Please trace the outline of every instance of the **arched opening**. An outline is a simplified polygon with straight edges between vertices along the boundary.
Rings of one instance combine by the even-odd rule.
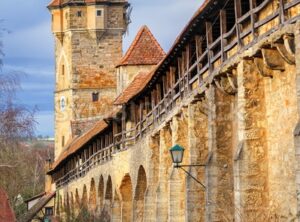
[[[70,214],[71,218],[74,218],[74,207],[75,209],[74,197],[73,192],[71,192],[70,197]]]
[[[99,181],[98,189],[99,205],[100,213],[103,207],[104,195],[104,180],[102,175],[101,174]]]
[[[88,205],[88,198],[86,185],[84,185],[83,190],[81,204],[82,206],[80,207],[87,209]]]
[[[78,210],[80,207],[80,199],[78,189],[76,189],[75,194],[75,208]]]
[[[64,200],[65,204],[64,202],[65,212],[68,220],[70,217],[70,200],[69,193],[66,193],[64,197]]]
[[[61,201],[60,203],[61,196],[58,192],[57,194],[56,197],[57,195],[56,200],[56,214],[59,216],[61,212],[61,206],[60,205]]]
[[[109,176],[107,180],[105,193],[105,197],[104,206],[101,212],[100,220],[101,219],[103,221],[110,221],[111,219],[111,206],[113,198],[112,193],[112,183],[111,176]]]
[[[109,175],[107,182],[106,190],[105,195],[105,200],[113,201],[112,200],[112,181],[110,176]]]
[[[122,196],[122,206],[121,204],[122,210],[122,221],[127,222],[131,221],[132,217],[132,186],[131,179],[129,174],[126,174],[123,179],[120,187],[120,191]]]
[[[140,166],[138,172],[138,176],[137,183],[135,191],[134,204],[134,221],[143,221],[144,216],[145,198],[145,194],[147,186],[147,182],[146,173],[143,166]]]
[[[94,178],[92,178],[90,188],[89,204],[89,206],[92,212],[95,212],[96,208],[96,189],[95,182]]]

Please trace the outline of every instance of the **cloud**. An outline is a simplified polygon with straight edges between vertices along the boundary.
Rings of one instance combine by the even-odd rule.
[[[51,30],[50,31],[51,24],[47,21],[26,29],[16,30],[9,34],[5,34],[3,42],[4,46],[4,52],[6,57],[13,58],[46,58],[50,60],[54,60],[54,41],[52,37]]]
[[[129,28],[129,36],[125,37],[124,42],[124,49],[127,49],[129,45],[130,45],[139,29],[143,25],[147,25],[163,47],[167,52],[181,31],[191,18],[195,12],[200,6],[204,0],[166,0],[144,1],[136,0],[134,1],[130,1],[133,8],[132,15],[131,19],[132,21]]]

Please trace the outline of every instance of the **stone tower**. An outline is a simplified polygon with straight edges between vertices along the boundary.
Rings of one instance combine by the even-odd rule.
[[[122,56],[122,37],[127,28],[128,22],[126,11],[129,5],[126,0],[53,0],[48,7],[52,15],[52,29],[55,39],[56,77],[55,102],[55,158],[56,160],[71,139],[81,134],[95,121],[111,110],[112,104],[116,96],[116,72],[115,67]]]

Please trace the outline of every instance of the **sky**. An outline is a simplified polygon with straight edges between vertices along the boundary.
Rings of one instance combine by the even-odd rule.
[[[8,1],[0,0],[0,26],[8,30],[2,37],[4,53],[4,65],[2,68],[2,72],[6,73],[18,71],[22,72],[21,83],[21,89],[17,94],[17,102],[22,105],[30,109],[37,107],[36,119],[37,123],[36,131],[36,135],[40,135],[53,137],[54,133],[54,106],[53,102],[54,98],[54,42],[51,30],[51,24],[50,15],[46,7],[50,0],[10,0]],[[131,16],[132,23],[130,24],[128,34],[124,36],[123,50],[125,53],[141,26],[146,25],[148,26],[163,48],[167,52],[170,48],[178,35],[190,19],[194,13],[200,6],[203,0],[153,0],[149,1],[141,0],[129,0],[133,8]]]

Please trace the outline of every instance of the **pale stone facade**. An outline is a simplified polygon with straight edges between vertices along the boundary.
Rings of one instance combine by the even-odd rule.
[[[146,87],[123,104],[123,118],[114,117],[111,128],[103,129],[96,135],[88,140],[74,155],[70,155],[56,165],[52,172],[54,180],[53,186],[57,193],[56,203],[57,209],[56,214],[65,219],[69,214],[78,215],[84,207],[101,221],[172,221],[176,222],[189,221],[250,221],[299,221],[300,203],[299,197],[300,187],[299,159],[300,147],[299,99],[300,51],[300,1],[285,1],[283,6],[276,1],[259,1],[256,6],[244,4],[238,10],[240,1],[236,0],[222,6],[207,0],[177,40],[171,51],[156,69]],[[179,168],[174,168],[169,151],[176,143],[185,148],[183,163],[183,168],[204,184],[204,188]],[[240,17],[239,25],[233,25],[238,19],[231,21],[231,29],[224,24],[224,12],[217,11],[223,7],[230,12],[236,10],[235,15]],[[220,17],[220,33],[214,33],[214,25],[206,21],[205,15],[211,14],[215,11]],[[120,80],[122,89],[132,79],[131,74]],[[106,144],[97,150],[98,144],[104,134]],[[120,124],[122,129],[121,136],[123,140],[118,145],[120,132],[114,129]],[[199,33],[205,23],[205,38]],[[216,47],[221,32],[220,48]],[[250,9],[249,20],[244,16]],[[186,165],[204,165],[199,168]],[[141,67],[137,66],[132,71],[136,71]],[[112,135],[111,143],[107,142]]]

